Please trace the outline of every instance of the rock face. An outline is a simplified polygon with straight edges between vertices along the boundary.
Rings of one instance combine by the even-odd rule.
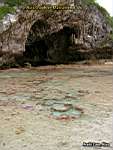
[[[112,42],[108,36],[113,32],[111,27],[107,24],[105,19],[101,12],[94,6],[84,7],[80,6],[73,10],[38,10],[40,11],[34,10],[22,10],[18,15],[18,19],[13,23],[9,26],[7,30],[2,32],[0,36],[0,54],[1,58],[0,59],[1,63],[5,61],[4,59],[14,61],[13,57],[21,55],[22,57],[19,62],[23,63],[24,62],[29,62],[34,65],[41,63],[48,63],[46,62],[55,63],[63,63],[71,61],[77,61],[79,60],[90,59],[94,54],[97,59],[104,58],[112,58],[113,50],[113,46]]]

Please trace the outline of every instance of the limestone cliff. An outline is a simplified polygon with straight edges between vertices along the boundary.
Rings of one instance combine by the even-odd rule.
[[[29,62],[34,65],[38,65],[40,63],[50,62],[51,63],[62,63],[74,61],[78,61],[94,57],[97,59],[109,58],[111,59],[113,55],[113,42],[112,40],[113,30],[109,23],[107,22],[105,17],[101,11],[94,5],[83,5],[77,2],[77,6],[75,2],[75,7],[71,5],[62,5],[62,7],[70,7],[74,9],[58,10],[53,9],[47,10],[48,9],[42,10],[30,10],[26,9],[26,10],[22,9],[16,16],[16,20],[8,26],[8,28],[0,33],[0,63],[2,64],[8,62],[15,62],[15,56],[17,61],[17,56],[21,55],[21,59],[19,63]]]

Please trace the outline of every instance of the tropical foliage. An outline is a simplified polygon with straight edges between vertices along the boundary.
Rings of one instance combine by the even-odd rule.
[[[15,12],[15,9],[9,6],[4,6],[0,7],[0,19],[2,19],[6,14]]]
[[[27,0],[5,0],[5,4],[8,4],[10,7],[15,6],[23,5],[23,4],[27,3]]]

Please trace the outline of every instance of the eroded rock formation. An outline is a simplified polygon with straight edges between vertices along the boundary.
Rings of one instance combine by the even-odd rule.
[[[15,23],[11,24],[9,28],[5,31],[1,33],[0,38],[0,57],[1,64],[4,60],[5,56],[9,55],[8,59],[9,61],[11,57],[21,55],[21,59],[19,62],[23,63],[25,62],[29,62],[35,65],[39,63],[48,63],[46,62],[55,63],[62,63],[81,60],[88,59],[94,55],[97,58],[112,58],[113,49],[112,48],[112,40],[107,36],[113,33],[112,29],[105,19],[101,12],[94,6],[84,7],[80,6],[74,10],[46,10],[42,11],[32,10],[23,10],[19,13],[17,21]],[[12,58],[11,61],[15,61]]]

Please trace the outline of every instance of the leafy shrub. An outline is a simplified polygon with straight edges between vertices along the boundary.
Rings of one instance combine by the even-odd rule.
[[[96,0],[82,0],[83,2],[83,4],[87,5],[91,5],[96,3]]]
[[[3,6],[1,7],[0,8],[0,19],[2,19],[6,14],[11,13],[15,11],[15,9],[9,6]]]
[[[22,4],[27,3],[27,0],[5,0],[5,4],[8,4],[10,7],[22,5]]]

